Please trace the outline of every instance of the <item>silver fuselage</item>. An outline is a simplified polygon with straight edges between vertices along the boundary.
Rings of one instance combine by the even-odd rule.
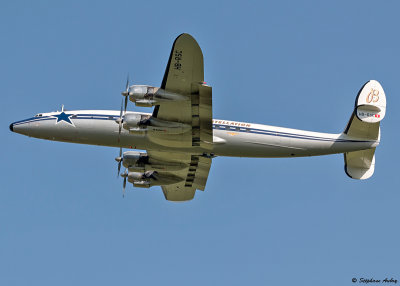
[[[203,153],[218,156],[247,157],[290,157],[313,156],[348,152],[376,147],[380,142],[352,138],[343,133],[337,134],[320,133],[265,125],[213,119],[213,148],[211,152],[198,147],[182,148],[175,148],[171,146],[164,146],[152,142],[146,134],[138,135],[131,134],[123,128],[118,143],[118,125],[116,121],[119,117],[119,111],[93,110],[79,110],[65,112],[70,115],[69,122],[60,120],[56,116],[59,112],[44,113],[38,116],[15,122],[10,125],[10,129],[15,132],[32,137],[57,141],[134,149],[185,152],[204,154]]]

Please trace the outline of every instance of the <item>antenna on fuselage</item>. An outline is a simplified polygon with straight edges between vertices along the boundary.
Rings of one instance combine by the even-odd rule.
[[[61,112],[64,112],[64,104],[62,104],[61,108]]]

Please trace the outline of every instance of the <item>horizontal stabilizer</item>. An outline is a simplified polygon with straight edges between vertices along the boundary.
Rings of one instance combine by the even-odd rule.
[[[345,172],[350,178],[362,180],[370,178],[373,175],[375,167],[375,148],[371,148],[371,149],[356,151],[344,153],[345,167]]]

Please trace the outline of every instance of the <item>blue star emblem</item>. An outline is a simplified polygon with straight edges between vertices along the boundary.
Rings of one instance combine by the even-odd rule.
[[[75,114],[66,114],[65,112],[61,112],[61,113],[57,115],[52,115],[57,118],[56,124],[62,121],[63,121],[69,124],[74,125],[69,118]]]

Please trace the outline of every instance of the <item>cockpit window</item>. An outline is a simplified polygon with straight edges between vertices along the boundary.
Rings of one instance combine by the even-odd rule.
[[[36,114],[35,117],[42,117],[42,114]]]

